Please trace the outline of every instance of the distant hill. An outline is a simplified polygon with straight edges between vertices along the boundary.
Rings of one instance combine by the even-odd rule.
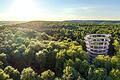
[[[51,28],[65,28],[67,26],[71,27],[73,25],[77,25],[82,24],[80,25],[84,26],[84,24],[97,24],[95,25],[100,24],[108,24],[112,25],[116,24],[120,24],[120,21],[111,21],[97,20],[70,20],[66,21],[36,21],[22,22],[11,22],[12,25],[13,23],[15,24],[10,27],[16,27],[23,28],[27,29],[25,28],[29,29],[27,28],[31,29],[40,30],[38,31],[49,30]],[[10,22],[6,23],[8,24],[9,23],[10,25]]]
[[[25,23],[25,21],[0,21],[0,26],[5,25],[10,25],[22,23]]]
[[[53,26],[62,25],[63,22],[59,21],[31,21],[29,22],[22,23],[18,24],[12,26],[15,27],[13,26],[17,27],[28,28],[28,27],[31,28],[38,28],[36,29],[41,28],[39,29],[44,28],[48,28],[49,26]]]
[[[31,22],[23,21],[0,21],[0,26],[3,25],[14,25],[19,24],[16,26],[23,27],[28,27],[26,26],[33,27],[40,27],[50,24],[52,25],[53,22],[54,24],[57,23],[58,25],[58,23],[62,24],[62,22],[66,22],[79,23],[92,24],[120,24],[120,21],[113,21],[107,20],[109,21],[105,20],[67,20],[65,21],[29,21]]]
[[[103,24],[120,24],[120,21],[116,21],[108,20],[67,20],[64,22],[72,22],[85,23],[90,23]]]

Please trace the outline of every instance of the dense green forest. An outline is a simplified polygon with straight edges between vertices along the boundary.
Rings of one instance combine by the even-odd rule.
[[[67,21],[63,22],[36,21],[32,21],[32,22],[23,23],[14,25],[6,25],[0,26],[0,80],[120,80],[120,24],[104,24],[88,23],[71,22]],[[98,56],[89,63],[89,57],[87,54],[86,48],[84,40],[85,35],[90,34],[94,34],[92,33],[110,34],[112,35],[111,40],[109,47],[109,51],[107,56],[101,55]]]

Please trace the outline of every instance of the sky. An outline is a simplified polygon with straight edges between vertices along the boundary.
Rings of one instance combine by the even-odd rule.
[[[51,21],[68,20],[120,20],[120,0],[0,0],[0,21],[19,21],[26,20],[24,21],[30,20],[28,21],[35,20],[47,20]]]

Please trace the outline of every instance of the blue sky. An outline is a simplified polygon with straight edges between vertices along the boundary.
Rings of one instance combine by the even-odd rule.
[[[119,20],[120,18],[120,0],[0,0],[0,19],[3,20],[64,20],[75,19],[94,20],[98,19],[97,20],[101,19],[100,20]]]

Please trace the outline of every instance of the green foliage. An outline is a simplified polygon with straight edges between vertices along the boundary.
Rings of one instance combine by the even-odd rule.
[[[96,57],[94,61],[95,66],[97,67],[104,68],[108,70],[112,69],[111,68],[111,58],[108,56],[100,55]]]
[[[116,69],[112,69],[112,70],[109,75],[113,80],[119,80],[120,78],[120,70]]]
[[[0,64],[1,68],[5,67],[7,65],[7,61],[6,58],[7,60],[6,54],[2,53],[0,55]]]
[[[31,22],[9,26],[4,26],[0,27],[0,80],[12,79],[15,80],[42,80],[40,79],[47,80],[45,79],[52,80],[83,80],[110,80],[119,80],[120,60],[120,25],[118,24],[101,24],[85,23],[63,22],[52,22],[46,21],[48,22],[40,21],[42,22],[36,21],[32,21],[34,22]],[[101,55],[96,57],[91,64],[88,62],[89,56],[87,55],[86,48],[84,40],[84,36],[87,34],[94,34],[97,33],[106,34],[110,34],[112,35],[111,39],[109,52],[110,56],[105,56]]]
[[[0,71],[0,80],[5,80],[9,79],[9,75],[5,73],[1,68]]]
[[[41,35],[40,33],[40,38],[44,40],[49,40],[50,38],[46,33],[42,33]]]
[[[72,67],[68,66],[64,68],[66,69],[63,70],[64,75],[63,73],[63,79],[66,80],[77,80],[78,76],[80,76],[79,73]]]
[[[119,44],[118,40],[115,39],[113,43],[113,44],[115,47],[115,48],[117,52],[120,48],[120,42]]]
[[[36,56],[35,58],[37,63],[36,66],[38,66],[38,70],[40,70],[40,72],[44,70],[44,68],[47,62],[46,62],[46,54],[44,50],[38,52],[38,53],[36,53]],[[38,72],[39,72],[39,71]]]
[[[120,58],[116,56],[113,56],[111,59],[112,68],[115,68],[120,70]]]
[[[66,50],[62,50],[56,54],[56,65],[55,66],[56,70],[56,74],[59,76],[60,76],[64,73],[63,72],[64,63],[66,59]]]
[[[8,73],[10,77],[14,79],[12,80],[19,80],[20,78],[20,72],[16,69],[15,69],[11,66],[7,66],[4,70],[4,71],[7,75]]]
[[[4,66],[2,61],[0,61],[0,68],[3,68]]]
[[[103,68],[95,68],[95,66],[93,64],[89,69],[88,73],[87,80],[106,80],[108,78],[107,73],[107,70]],[[109,80],[110,79],[108,79],[108,80]]]
[[[107,75],[106,71],[104,69],[100,68],[94,70],[92,75],[94,75],[93,79],[90,80],[105,80],[105,79]]]
[[[45,72],[41,73],[41,78],[44,80],[54,80],[55,78],[55,73],[50,70],[46,70],[48,71],[43,71]]]
[[[21,74],[21,78],[19,79],[24,80],[37,80],[37,73],[35,73],[33,69],[29,67],[29,68],[24,69]]]

